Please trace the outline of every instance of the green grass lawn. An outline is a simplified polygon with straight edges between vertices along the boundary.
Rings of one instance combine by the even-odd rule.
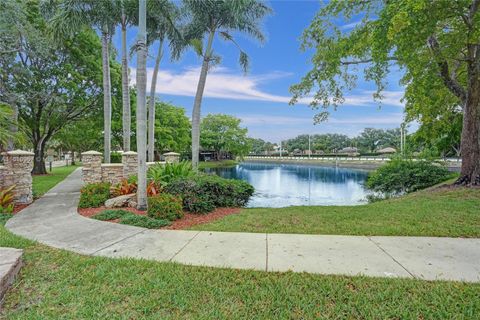
[[[34,197],[37,198],[44,194],[50,189],[63,180],[72,172],[80,166],[75,165],[73,166],[68,166],[58,167],[52,168],[52,173],[47,170],[48,174],[44,175],[33,175],[33,181],[32,185]]]
[[[234,160],[224,160],[220,161],[213,161],[203,162],[199,162],[199,169],[212,168],[223,167],[227,167],[234,166],[238,164],[238,162]]]
[[[192,228],[198,230],[286,233],[327,234],[352,235],[381,235],[426,236],[473,237],[480,237],[480,189],[471,189],[461,188],[457,189],[435,188],[407,195],[403,197],[359,206],[321,206],[276,208],[255,208],[242,210],[240,214],[229,216],[211,223],[196,226]]]
[[[90,257],[47,247],[13,235],[0,225],[0,246],[25,248],[24,265],[19,277],[6,296],[0,318],[17,319],[341,319],[472,319],[480,314],[480,284],[470,284],[454,282],[432,282],[417,280],[315,275],[303,273],[271,273],[185,266],[172,263],[161,263],[142,260]]]

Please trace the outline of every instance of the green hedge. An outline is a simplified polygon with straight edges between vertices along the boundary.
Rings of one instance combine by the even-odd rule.
[[[202,174],[194,177],[181,179],[172,182],[164,189],[169,193],[180,196],[183,200],[183,206],[185,210],[197,213],[206,213],[211,211],[216,207],[242,207],[246,205],[254,192],[254,188],[247,182],[239,180],[225,179],[215,175],[206,175]]]
[[[183,217],[182,200],[181,198],[167,193],[161,193],[155,196],[148,197],[148,210],[147,212],[149,216],[158,219],[164,219],[172,221],[179,219]]]

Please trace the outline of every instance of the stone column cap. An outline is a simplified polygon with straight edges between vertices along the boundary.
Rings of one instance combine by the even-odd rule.
[[[174,152],[167,152],[169,153],[165,153],[162,155],[167,156],[178,156],[181,154]]]
[[[16,150],[5,152],[1,153],[4,155],[21,156],[34,156],[34,153],[32,152],[22,150],[18,149]]]
[[[100,156],[103,154],[97,151],[91,150],[89,151],[83,152],[82,155],[96,155]]]
[[[126,151],[128,152],[124,152],[123,151],[122,156],[134,155],[138,155],[138,153],[134,151]]]

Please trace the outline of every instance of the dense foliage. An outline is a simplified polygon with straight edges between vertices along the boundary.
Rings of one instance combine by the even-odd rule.
[[[194,171],[192,167],[190,162],[184,161],[179,163],[171,163],[161,164],[159,163],[152,166],[148,169],[147,176],[149,180],[154,182],[158,185],[163,186],[167,185],[171,182],[176,179],[188,177],[194,175]]]
[[[179,219],[183,217],[182,202],[182,198],[166,193],[161,193],[155,196],[148,197],[148,208],[147,212],[149,216],[158,219],[164,219],[172,221]]]
[[[83,208],[98,207],[103,205],[110,197],[110,183],[91,183],[93,184],[88,184],[84,186],[81,190],[81,192],[79,204],[79,208]]]
[[[384,92],[391,70],[401,67],[403,73],[401,84],[405,85],[405,98],[408,120],[417,120],[421,126],[437,127],[433,131],[453,135],[453,138],[443,139],[442,143],[455,144],[458,130],[445,130],[436,126],[438,122],[449,125],[452,114],[462,118],[462,133],[460,139],[460,151],[462,158],[461,178],[456,183],[468,185],[480,184],[480,125],[478,120],[480,116],[480,45],[478,38],[480,31],[480,6],[478,0],[464,0],[454,1],[444,0],[348,1],[335,0],[324,3],[309,27],[304,31],[302,49],[307,50],[313,49],[312,68],[299,83],[291,87],[292,104],[307,96],[311,100],[310,107],[321,110],[315,117],[316,122],[328,119],[330,105],[335,108],[346,100],[344,94],[356,86],[359,77],[353,68],[364,70],[364,80],[373,82],[377,89],[372,96],[377,99],[388,98],[389,92]],[[437,138],[430,129],[426,129],[423,138]],[[343,20],[348,29],[331,21]],[[458,127],[458,122],[450,124]]]
[[[172,182],[164,189],[169,193],[178,195],[182,197],[184,209],[192,212],[201,213],[208,213],[216,207],[244,207],[254,192],[254,188],[245,181],[225,179],[214,175],[202,175],[181,179]]]
[[[14,207],[13,198],[14,200],[14,195],[13,191],[15,187],[16,186],[9,186],[11,187],[3,188],[5,189],[0,188],[0,214],[11,213],[13,212]]]
[[[155,105],[156,110],[155,115],[155,148],[160,152],[172,151],[179,152],[184,152],[188,150],[191,142],[191,125],[189,119],[185,114],[185,108],[174,106],[168,103],[160,102]]]
[[[366,184],[367,188],[375,192],[383,194],[387,196],[396,195],[412,192],[429,187],[451,178],[452,176],[448,169],[438,164],[427,161],[418,161],[398,159],[393,159],[369,175]]]
[[[247,136],[248,130],[241,127],[241,119],[225,114],[210,114],[202,119],[200,130],[201,133],[200,144],[203,150],[208,150],[217,152],[217,156],[221,156],[222,153],[229,153],[236,156],[245,156],[250,151],[250,140]]]

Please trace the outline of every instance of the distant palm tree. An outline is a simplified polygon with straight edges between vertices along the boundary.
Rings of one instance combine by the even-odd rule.
[[[201,1],[193,0],[184,0],[184,6],[190,17],[190,23],[187,28],[186,33],[186,38],[197,37],[202,40],[191,41],[195,50],[203,59],[201,70],[194,102],[192,116],[192,164],[194,168],[198,168],[199,156],[201,103],[206,82],[207,74],[212,64],[216,64],[220,62],[220,57],[214,54],[213,49],[213,42],[217,32],[224,40],[229,41],[236,45],[240,51],[239,63],[246,73],[248,66],[248,57],[246,53],[241,50],[231,33],[236,31],[244,33],[262,42],[266,39],[261,30],[261,24],[264,17],[272,12],[272,9],[262,2],[255,0],[205,0]],[[205,49],[203,47],[203,37],[207,37]]]
[[[62,35],[70,35],[85,26],[92,27],[100,31],[101,35],[102,49],[102,55],[104,106],[104,162],[109,164],[111,149],[111,116],[112,112],[111,99],[111,87],[109,57],[109,45],[117,23],[119,18],[113,13],[121,11],[118,8],[120,2],[113,0],[60,0],[57,5],[55,14],[51,20],[55,33]]]
[[[149,22],[147,35],[148,44],[150,45],[158,40],[159,44],[152,76],[148,106],[148,162],[154,162],[155,130],[155,93],[159,67],[161,61],[163,56],[163,48],[165,41],[170,40],[170,46],[171,56],[173,60],[178,59],[183,43],[183,39],[180,33],[177,29],[173,21],[178,17],[179,11],[177,7],[170,2],[165,0],[161,1],[152,1],[152,5],[149,6],[148,21]]]
[[[146,188],[147,184],[146,177],[146,137],[146,81],[147,83],[146,74],[147,47],[146,30],[146,0],[139,0],[138,30],[137,41],[135,47],[137,54],[137,70],[136,74],[137,96],[137,113],[136,117],[137,125],[136,131],[138,159],[138,177],[137,200],[137,208],[140,210],[147,210],[147,192]]]

